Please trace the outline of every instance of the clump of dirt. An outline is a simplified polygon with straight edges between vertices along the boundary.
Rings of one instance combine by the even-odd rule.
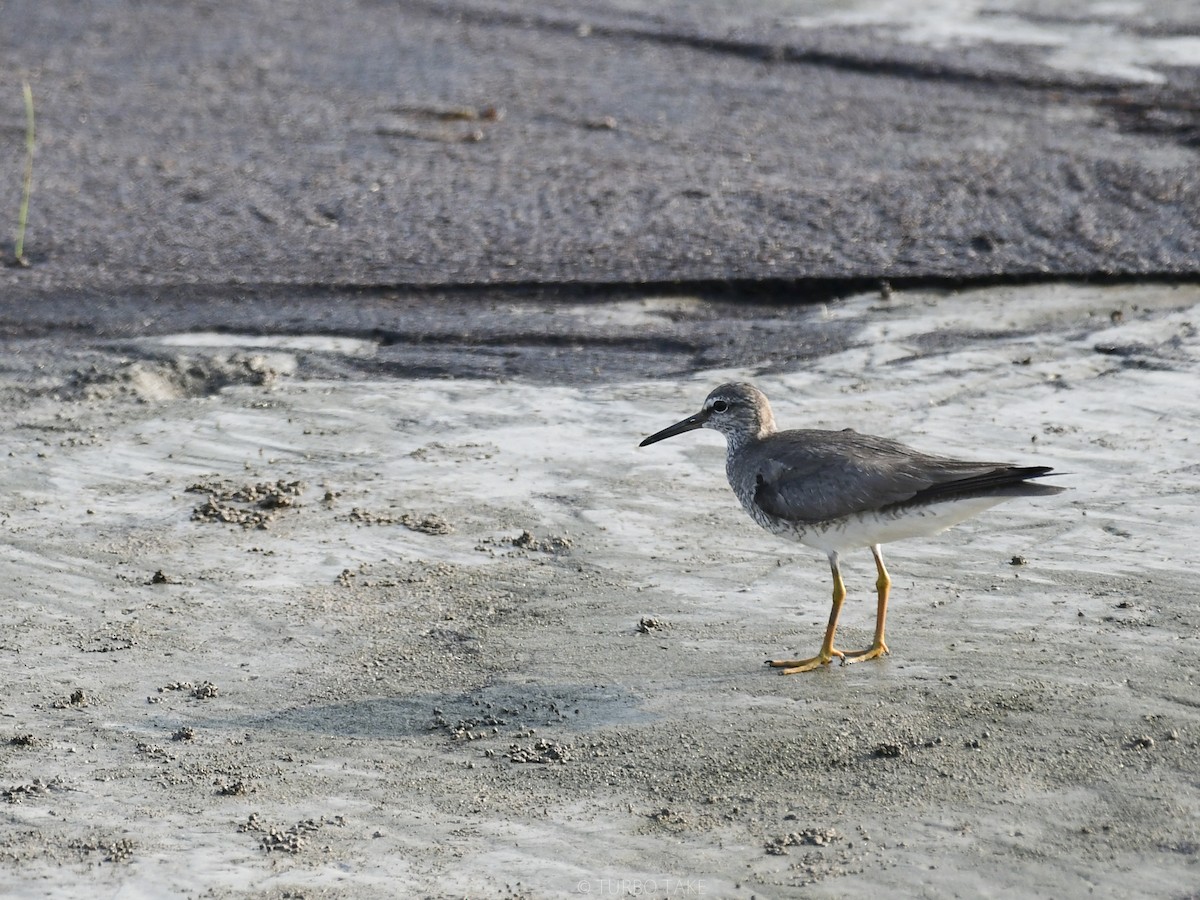
[[[20,803],[30,798],[46,796],[53,791],[65,790],[61,777],[56,777],[47,781],[36,778],[30,783],[11,787],[0,792],[0,798],[10,804]]]
[[[182,356],[165,359],[142,359],[134,361],[123,361],[114,368],[103,368],[95,363],[87,369],[77,370],[54,393],[61,399],[84,400],[92,401],[130,398],[142,403],[159,403],[183,398],[209,396],[228,386],[238,384],[269,385],[294,367],[289,361],[260,354],[233,353],[228,355],[197,358]]]
[[[642,617],[634,628],[638,633],[647,634],[657,631],[666,630],[670,628],[670,623],[663,620],[652,617]]]
[[[430,730],[443,730],[455,741],[471,741],[496,735],[500,726],[507,724],[507,720],[489,713],[478,717],[472,717],[460,719],[453,721],[447,719],[439,709],[434,709],[434,721],[430,726]]]
[[[343,816],[336,816],[329,820],[322,817],[318,820],[306,819],[286,828],[279,826],[268,826],[261,821],[257,813],[251,813],[246,822],[237,827],[240,833],[254,832],[261,833],[260,845],[265,852],[284,852],[296,855],[307,845],[309,838],[327,824],[332,824],[340,827],[346,825]]]
[[[491,556],[504,555],[505,551],[524,551],[528,553],[544,553],[557,556],[569,553],[573,545],[572,540],[565,536],[550,536],[541,540],[528,530],[522,530],[520,534],[512,537],[500,536],[484,538],[475,547],[476,551],[489,553]]]
[[[420,517],[407,513],[397,516],[386,513],[378,513],[356,507],[351,510],[348,517],[350,521],[369,526],[399,524],[418,532],[433,535],[442,535],[452,533],[454,529],[444,518],[437,514],[430,513]]]
[[[698,822],[678,811],[664,807],[647,814],[647,818],[656,825],[662,827],[668,831],[678,833],[697,827]]]
[[[80,709],[89,706],[92,698],[81,688],[76,688],[68,697],[58,699],[52,702],[51,707],[57,709],[66,709],[71,708]]]
[[[168,762],[176,758],[166,750],[166,749],[156,744],[145,742],[138,742],[135,747],[135,751],[150,758],[163,762]]]
[[[80,636],[77,643],[77,647],[81,652],[90,653],[108,653],[128,650],[134,647],[137,643],[138,626],[134,623],[126,623],[110,623],[89,637]]]
[[[496,445],[488,443],[445,444],[441,442],[434,441],[412,451],[408,454],[411,458],[422,461],[437,461],[450,460],[459,462],[464,461],[479,461],[491,459],[500,450]]]
[[[400,523],[411,530],[430,535],[442,535],[452,533],[454,529],[444,518],[434,513],[429,513],[419,519],[411,514],[405,514],[400,517]]]
[[[10,746],[19,747],[32,747],[37,746],[43,742],[33,734],[24,734],[11,737],[7,742]]]
[[[195,483],[186,488],[186,492],[207,494],[207,500],[193,510],[191,520],[202,522],[221,522],[239,525],[244,528],[266,529],[276,518],[279,510],[294,507],[307,486],[303,481],[281,481],[263,482],[239,485],[224,481],[207,481]]]
[[[132,857],[135,846],[129,838],[123,838],[111,843],[97,843],[89,841],[73,841],[68,844],[68,848],[87,853],[104,853],[104,861],[116,863],[129,861]]]
[[[193,699],[210,699],[219,695],[219,688],[210,681],[204,681],[197,684],[191,682],[181,681],[179,682],[171,682],[157,689],[159,695],[176,691],[187,691]],[[149,697],[148,702],[158,702],[162,698]]]
[[[534,552],[550,553],[555,555],[567,552],[572,548],[572,542],[569,538],[561,536],[550,536],[544,539],[538,539],[529,531],[523,530],[521,534],[511,539],[512,545],[517,548]]]
[[[564,763],[572,759],[574,748],[570,745],[562,744],[544,739],[540,739],[530,746],[525,747],[515,744],[510,746],[509,759],[515,763],[530,763],[545,764],[555,762]]]
[[[377,513],[358,507],[354,507],[348,515],[348,520],[364,525],[372,526],[379,525],[391,525],[396,524],[397,518],[387,513]]]
[[[789,847],[812,846],[823,847],[842,840],[842,835],[834,828],[822,829],[811,828],[798,832],[793,832],[768,840],[765,846],[766,852],[771,855],[787,855]]]

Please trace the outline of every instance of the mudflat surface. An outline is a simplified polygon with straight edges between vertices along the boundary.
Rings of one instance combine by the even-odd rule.
[[[21,897],[674,897],[1013,896],[1194,897],[1200,844],[1195,567],[1200,292],[1179,284],[1015,285],[1029,275],[1195,276],[1200,257],[1196,103],[1200,19],[1192,2],[1131,5],[759,2],[748,12],[717,0],[357,2],[319,4],[115,2],[80,6],[7,0],[0,49],[11,88],[0,102],[0,169],[15,223],[25,138],[19,79],[32,83],[39,125],[25,268],[0,266],[0,432],[4,606],[0,622],[0,868],[6,893]],[[887,548],[895,584],[886,660],[784,679],[763,668],[765,657],[814,652],[829,608],[825,560],[764,534],[744,517],[724,483],[720,439],[704,432],[638,451],[638,439],[694,411],[714,384],[751,377],[770,394],[782,424],[874,431],[932,451],[1058,466],[1070,494],[1001,506],[943,536]],[[847,559],[846,647],[869,640],[874,570],[866,553]],[[1005,279],[1010,286],[959,293],[915,287]]]
[[[752,357],[668,379],[638,375],[561,383],[529,377],[474,379],[358,377],[385,341],[317,333],[268,336],[186,331],[68,341],[10,335],[0,385],[5,600],[0,622],[0,867],[10,896],[235,897],[840,897],[877,891],[899,896],[1194,897],[1200,841],[1195,574],[1200,293],[1193,287],[1053,287],[859,296],[811,310],[797,327],[837,336],[825,352],[780,366]],[[767,657],[815,651],[828,610],[828,570],[821,555],[763,534],[742,514],[724,482],[720,438],[706,431],[638,450],[638,439],[694,411],[713,385],[736,376],[762,385],[784,426],[854,427],[935,451],[1058,466],[1072,492],[1035,502],[1010,502],[942,536],[888,547],[894,586],[887,660],[782,678],[761,665]],[[681,296],[605,305],[612,329],[655,334],[685,310],[702,317],[708,301]],[[873,566],[865,553],[848,555],[844,643],[865,645],[871,632]]]
[[[115,0],[70,10],[38,0],[6,0],[0,39],[0,170],[7,186],[0,220],[15,226],[24,148],[20,77],[32,83],[40,123],[27,247],[32,269],[0,268],[5,299],[54,297],[64,289],[115,297],[136,286],[280,284],[337,286],[758,281],[769,279],[987,278],[996,275],[1195,274],[1200,245],[1196,101],[1200,16],[1194,3],[1102,4],[1003,2],[985,4],[767,2],[733,9],[726,3],[527,0],[470,0],[296,4]]]

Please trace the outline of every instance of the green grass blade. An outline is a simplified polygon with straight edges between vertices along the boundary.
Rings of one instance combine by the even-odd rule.
[[[19,210],[15,250],[16,261],[21,265],[28,266],[28,261],[24,256],[24,242],[33,174],[33,160],[35,144],[35,121],[33,97],[30,84],[26,80],[23,84],[23,91],[27,122],[26,139],[26,156],[24,173],[22,198]]]

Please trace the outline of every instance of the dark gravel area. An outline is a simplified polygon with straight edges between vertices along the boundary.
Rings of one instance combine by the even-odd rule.
[[[12,0],[4,5],[0,56],[10,84],[0,108],[0,155],[15,223],[24,126],[19,78],[32,81],[39,119],[35,185],[27,243],[31,269],[0,268],[0,287],[10,301],[72,293],[119,298],[134,288],[212,287],[192,301],[234,297],[246,284],[343,288],[642,284],[899,278],[977,280],[1000,276],[1195,275],[1200,248],[1196,70],[1175,67],[1158,86],[1049,69],[1042,48],[988,43],[934,47],[903,41],[882,27],[788,27],[794,5],[772,1],[745,13],[714,4],[600,2],[586,6],[542,0],[303,4],[111,2],[64,10],[57,4]],[[1166,37],[1195,34],[1200,14],[1185,4],[1166,4],[1153,22],[1089,13],[1099,26]],[[1079,18],[1070,4],[1011,9],[1033,21]]]

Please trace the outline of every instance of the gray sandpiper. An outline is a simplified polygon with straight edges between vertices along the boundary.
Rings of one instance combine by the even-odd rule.
[[[1053,473],[1050,467],[961,460],[926,454],[889,439],[843,430],[777,430],[767,397],[751,383],[726,383],[711,391],[699,412],[642,440],[641,447],[702,427],[720,431],[727,440],[726,474],[732,489],[751,518],[768,531],[826,552],[833,576],[832,608],[820,653],[808,659],[767,660],[785,675],[817,669],[837,658],[843,663],[879,658],[889,652],[883,635],[891,581],[883,563],[881,543],[938,533],[1009,498],[1054,495],[1066,489],[1033,481]],[[877,615],[874,640],[866,650],[842,651],[834,647],[835,633],[846,592],[839,566],[840,551],[869,547],[877,564]]]

